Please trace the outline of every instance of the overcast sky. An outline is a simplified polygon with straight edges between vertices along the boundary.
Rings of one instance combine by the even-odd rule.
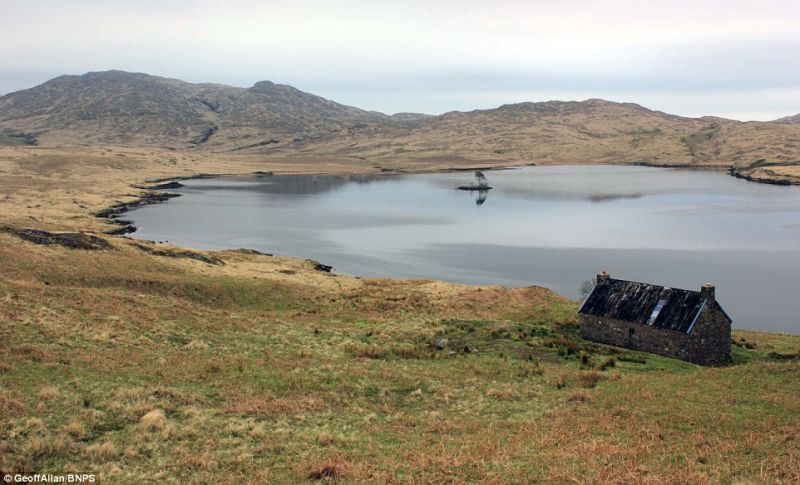
[[[30,87],[61,74],[116,69],[173,77],[193,82],[215,82],[245,87],[264,79],[287,84],[347,104],[389,113],[407,111],[433,113],[495,107],[504,103],[595,98],[635,102],[654,109],[687,116],[713,115],[745,120],[766,120],[800,112],[800,0],[555,1],[445,0],[409,1],[232,1],[0,0],[0,94]]]

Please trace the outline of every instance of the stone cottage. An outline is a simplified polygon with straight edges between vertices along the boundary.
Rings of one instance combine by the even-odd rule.
[[[721,364],[730,361],[731,329],[731,320],[716,300],[714,285],[704,284],[699,292],[610,278],[609,273],[603,272],[597,275],[596,285],[579,310],[582,338],[601,343],[662,355],[705,365]]]

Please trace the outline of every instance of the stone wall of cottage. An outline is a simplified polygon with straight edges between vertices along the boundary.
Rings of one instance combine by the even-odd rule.
[[[730,354],[731,338],[731,325],[722,312],[715,308],[706,307],[701,314],[690,335],[692,343],[689,360],[698,364],[711,365],[727,363],[731,360]]]
[[[581,315],[581,333],[583,338],[600,343],[642,351],[689,361],[694,357],[691,336],[683,332],[665,329],[603,317],[588,315]]]
[[[682,332],[613,319],[588,315],[581,315],[581,333],[583,338],[597,342],[656,354],[688,361],[703,365],[715,365],[730,362],[731,325],[720,311],[712,309],[704,309],[690,334]]]

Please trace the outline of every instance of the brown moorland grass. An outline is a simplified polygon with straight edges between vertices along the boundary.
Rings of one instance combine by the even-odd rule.
[[[70,470],[95,473],[105,482],[296,483],[301,481],[492,483],[793,483],[800,480],[800,405],[796,397],[800,377],[800,337],[739,331],[734,333],[734,366],[703,369],[684,362],[592,344],[579,339],[574,303],[541,288],[469,287],[438,282],[357,279],[314,271],[312,262],[236,251],[200,252],[220,264],[166,254],[190,250],[100,234],[110,227],[90,213],[140,193],[130,183],[182,173],[251,171],[284,167],[285,171],[368,170],[367,164],[300,165],[248,158],[226,159],[150,150],[81,147],[68,149],[1,149],[0,182],[9,189],[0,204],[0,222],[18,227],[90,232],[107,241],[110,248],[92,251],[37,245],[1,231],[0,239],[0,471],[51,473]]]
[[[29,243],[0,234],[1,359],[7,368],[0,376],[0,469],[50,472],[74,467],[91,471],[107,481],[211,481],[484,482],[690,483],[749,482],[791,483],[800,477],[798,440],[800,361],[771,358],[800,350],[800,338],[785,335],[737,332],[735,350],[736,366],[704,369],[684,362],[586,343],[578,339],[574,304],[540,288],[513,290],[467,287],[430,282],[382,282],[309,272],[300,261],[220,251],[221,265],[158,256],[141,250],[125,238],[108,238],[113,249],[91,252]],[[296,275],[274,274],[272,269],[294,267]],[[366,301],[389,300],[379,311]]]

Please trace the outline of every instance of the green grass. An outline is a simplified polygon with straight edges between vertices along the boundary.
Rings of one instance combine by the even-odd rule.
[[[798,477],[799,362],[769,356],[800,351],[798,337],[737,332],[733,366],[709,369],[666,358],[581,341],[575,317],[576,303],[544,293],[521,304],[502,291],[490,294],[492,300],[510,298],[491,315],[472,317],[473,307],[465,296],[439,306],[425,293],[379,284],[337,294],[283,282],[220,274],[200,264],[183,265],[148,255],[117,251],[92,253],[20,245],[0,238],[0,256],[6,264],[0,283],[0,472],[90,472],[107,482],[297,482],[316,479],[361,482],[639,482],[790,482]]]

